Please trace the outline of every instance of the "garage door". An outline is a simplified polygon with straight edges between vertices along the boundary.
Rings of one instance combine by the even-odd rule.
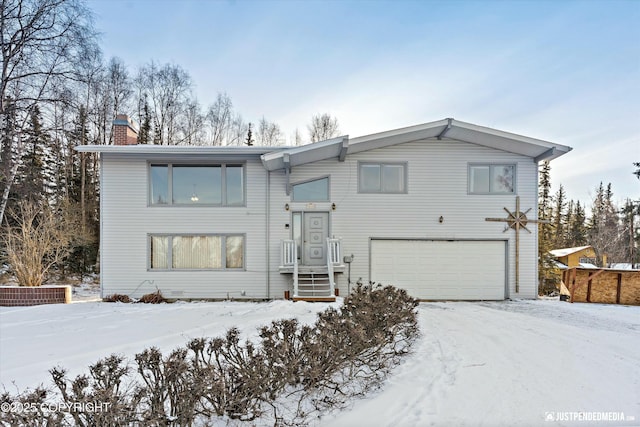
[[[445,241],[423,240],[371,240],[371,280],[377,283],[389,284],[406,289],[413,297],[432,300],[501,300],[505,298],[505,241]]]

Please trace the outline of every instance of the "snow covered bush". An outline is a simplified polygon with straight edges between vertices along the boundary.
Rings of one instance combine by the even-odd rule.
[[[121,356],[112,355],[91,366],[88,375],[81,375],[72,380],[67,379],[65,370],[57,368],[51,370],[59,400],[58,411],[33,414],[28,425],[74,425],[78,426],[129,425],[178,426],[203,425],[267,425],[290,426],[306,425],[329,411],[343,408],[351,398],[365,394],[373,388],[379,387],[390,371],[409,350],[419,334],[416,309],[418,302],[402,290],[390,286],[360,285],[345,300],[339,309],[329,308],[319,314],[313,325],[300,325],[296,319],[279,320],[260,328],[256,339],[241,341],[239,329],[231,328],[224,337],[194,339],[165,356],[155,346],[135,355],[135,368],[130,368]],[[4,401],[56,399],[48,390],[13,397],[6,393],[0,397]],[[0,412],[0,425],[16,425],[13,413]],[[96,411],[91,402],[101,402],[106,411]]]

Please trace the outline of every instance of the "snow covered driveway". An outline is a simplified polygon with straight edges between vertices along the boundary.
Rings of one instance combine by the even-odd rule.
[[[551,301],[519,301],[488,303],[422,303],[419,310],[423,338],[416,345],[414,355],[398,368],[378,395],[356,402],[352,409],[322,424],[333,427],[358,425],[358,420],[367,419],[377,426],[422,426],[607,425],[640,425],[640,307],[574,304]]]
[[[319,421],[320,426],[481,426],[526,425],[537,426],[640,425],[640,307],[564,303],[559,301],[542,300],[486,303],[422,303],[419,308],[422,337],[415,343],[414,352],[399,366],[378,393],[354,402],[349,410],[328,416]],[[194,337],[222,335],[230,326],[238,326],[246,337],[256,336],[256,327],[284,317],[295,317],[306,323],[314,322],[316,314],[330,305],[275,301],[267,303],[230,302],[165,304],[161,305],[90,303],[14,308],[0,307],[0,383],[14,393],[13,381],[21,388],[50,382],[47,370],[56,365],[66,366],[73,375],[86,372],[86,367],[100,358],[116,352],[130,357],[153,344],[166,352]]]

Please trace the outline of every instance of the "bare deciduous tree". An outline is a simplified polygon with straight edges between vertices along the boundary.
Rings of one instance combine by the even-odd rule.
[[[206,114],[206,121],[210,130],[210,141],[211,145],[218,146],[223,145],[228,133],[230,132],[233,120],[233,106],[230,97],[224,93],[218,93],[216,100],[209,108]]]
[[[192,96],[191,92],[192,84],[191,78],[187,71],[178,65],[167,64],[160,66],[152,62],[140,69],[136,78],[136,83],[140,97],[146,94],[152,112],[154,124],[154,142],[162,145],[176,144],[183,142],[184,136],[179,133],[180,127],[180,120],[186,115],[186,111]]]
[[[340,131],[337,118],[332,117],[329,113],[325,113],[320,115],[314,115],[312,118],[311,123],[307,126],[311,142],[316,142],[330,139],[338,135]]]
[[[273,146],[280,145],[282,134],[279,125],[268,121],[263,117],[260,121],[258,125],[257,136],[257,145],[266,146]]]
[[[12,222],[4,227],[3,239],[9,262],[20,286],[39,286],[43,284],[52,268],[62,261],[68,252],[68,245],[71,234],[64,221],[47,207],[42,207],[30,201],[24,201],[19,203],[16,211],[8,211]]]
[[[0,0],[0,49],[2,57],[0,83],[0,123],[5,123],[4,117],[7,113],[7,106],[11,104],[16,121],[10,135],[5,135],[15,142],[11,145],[17,158],[21,156],[23,147],[21,134],[35,105],[55,101],[55,94],[52,90],[58,81],[74,78],[75,67],[83,47],[95,42],[95,34],[91,22],[91,15],[81,0]],[[0,222],[3,219],[10,191],[17,172],[18,163],[15,163],[5,179],[0,200]],[[2,133],[9,131],[3,127]]]

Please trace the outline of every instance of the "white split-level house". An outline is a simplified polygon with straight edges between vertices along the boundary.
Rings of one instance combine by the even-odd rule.
[[[449,119],[353,138],[345,136],[297,147],[137,145],[133,123],[123,115],[114,122],[115,145],[81,145],[77,151],[99,153],[101,169],[100,259],[102,296],[125,294],[135,297],[160,290],[165,297],[180,299],[272,299],[285,297],[331,299],[337,291],[343,296],[359,281],[394,285],[423,300],[499,300],[537,297],[537,225],[529,222],[537,217],[538,163],[567,153],[571,147]]]

